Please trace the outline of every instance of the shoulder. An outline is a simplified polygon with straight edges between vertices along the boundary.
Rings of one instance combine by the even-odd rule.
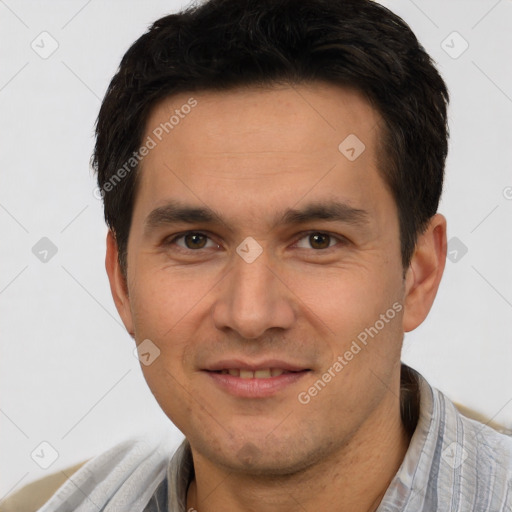
[[[469,452],[492,457],[494,463],[509,469],[512,474],[512,432],[484,417],[484,416],[468,408],[453,402],[438,390],[433,389],[445,412],[445,432],[449,438],[458,443]],[[478,458],[477,462],[485,464],[485,459]],[[462,453],[466,457],[467,453]]]
[[[454,510],[475,511],[503,511],[512,505],[512,437],[496,430],[485,424],[465,416],[451,400],[439,390],[429,384],[426,379],[414,370],[410,369],[410,375],[417,384],[416,389],[419,401],[417,421],[406,455],[382,502],[380,511],[401,510],[405,512],[446,512]]]
[[[439,421],[437,428],[436,454],[433,461],[438,464],[438,492],[442,503],[453,502],[455,492],[461,503],[473,505],[475,510],[501,510],[504,505],[512,505],[510,493],[512,486],[512,437],[486,424],[466,416],[444,395],[439,390],[434,390],[435,399],[439,407]]]
[[[476,420],[469,417],[457,408],[457,429],[459,433],[458,437],[462,445],[467,450],[463,455],[466,459],[471,459],[471,454],[475,455],[473,467],[477,471],[493,471],[504,470],[503,474],[512,482],[512,434],[494,423],[492,427],[487,423],[483,423],[481,419]]]
[[[167,466],[177,442],[168,433],[159,432],[136,436],[119,443],[103,453],[73,468],[72,474],[66,470],[55,474],[56,478],[48,477],[26,486],[7,502],[13,501],[13,509],[2,507],[3,512],[14,510],[18,512],[31,512],[37,510],[41,512],[60,512],[77,510],[88,510],[94,503],[94,510],[102,509],[102,504],[113,503],[117,500],[122,504],[136,507],[150,499],[151,495],[165,477]],[[39,489],[36,497],[33,493],[34,489]]]
[[[73,466],[68,467],[27,484],[17,491],[11,494],[1,502],[1,512],[35,512],[49,499],[62,484],[89,461],[85,460]]]

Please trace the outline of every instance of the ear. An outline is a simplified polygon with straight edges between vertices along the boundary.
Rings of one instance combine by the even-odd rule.
[[[109,229],[106,242],[106,253],[105,264],[108,277],[110,284],[111,293],[118,312],[129,334],[134,337],[133,323],[128,293],[127,283],[122,273],[118,255],[118,245],[114,233]]]
[[[431,219],[427,228],[418,238],[413,256],[406,274],[403,325],[404,331],[408,332],[413,330],[425,320],[431,308],[437,292],[445,266],[447,246],[446,229],[446,218],[440,214],[436,214]]]

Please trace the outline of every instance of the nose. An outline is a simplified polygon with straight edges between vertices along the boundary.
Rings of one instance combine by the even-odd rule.
[[[222,330],[231,329],[235,331],[246,339],[255,339],[263,335],[267,330],[276,328],[289,329],[295,320],[296,316],[293,299],[293,294],[284,279],[265,251],[256,260],[249,263],[237,254],[233,255],[232,266],[225,277],[219,284],[220,290],[213,308],[213,320],[217,329]]]

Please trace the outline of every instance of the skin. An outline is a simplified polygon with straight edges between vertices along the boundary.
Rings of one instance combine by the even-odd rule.
[[[162,351],[152,364],[140,367],[161,408],[191,442],[196,477],[188,491],[187,506],[202,512],[218,510],[240,511],[345,510],[354,512],[375,510],[403,459],[410,441],[401,422],[399,406],[400,354],[404,333],[413,330],[425,319],[434,300],[444,268],[446,253],[446,220],[437,213],[419,239],[405,278],[400,255],[399,225],[395,202],[378,170],[381,117],[357,91],[321,83],[303,85],[237,89],[227,92],[205,92],[169,97],[154,108],[146,124],[146,136],[192,96],[198,101],[193,110],[143,159],[128,246],[128,266],[126,282],[119,266],[116,241],[111,231],[107,237],[106,267],[116,306],[127,330],[139,343],[148,338]],[[203,368],[228,357],[245,360],[280,359],[310,370],[295,382],[266,398],[236,397],[217,386]],[[365,211],[365,223],[316,219],[303,224],[273,225],[274,218],[288,208],[300,209],[310,202],[324,203],[336,200]],[[299,403],[298,394],[308,390],[349,347],[359,334],[372,325],[396,303],[403,307],[308,404]],[[174,199],[186,205],[211,208],[223,217],[220,223],[167,224],[145,231],[145,220],[152,210]],[[337,149],[349,134],[356,134],[367,149],[352,162]],[[235,250],[250,235],[262,247],[262,254],[249,264]],[[210,238],[198,238],[206,245],[199,249],[189,240],[173,238],[187,231],[200,231]],[[320,244],[310,238],[311,231],[333,236],[320,237]]]

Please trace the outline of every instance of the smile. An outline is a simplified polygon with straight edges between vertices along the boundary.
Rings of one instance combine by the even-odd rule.
[[[309,369],[299,370],[289,370],[275,367],[271,368],[256,368],[252,369],[242,368],[225,368],[214,370],[205,370],[203,372],[217,388],[223,392],[235,397],[244,398],[267,398],[281,394],[296,383],[311,371]]]
[[[224,375],[228,374],[235,377],[239,377],[242,379],[267,379],[273,377],[277,377],[285,373],[294,373],[292,372],[278,368],[273,368],[259,369],[254,371],[243,369],[231,368],[229,369],[224,369],[217,372]]]

